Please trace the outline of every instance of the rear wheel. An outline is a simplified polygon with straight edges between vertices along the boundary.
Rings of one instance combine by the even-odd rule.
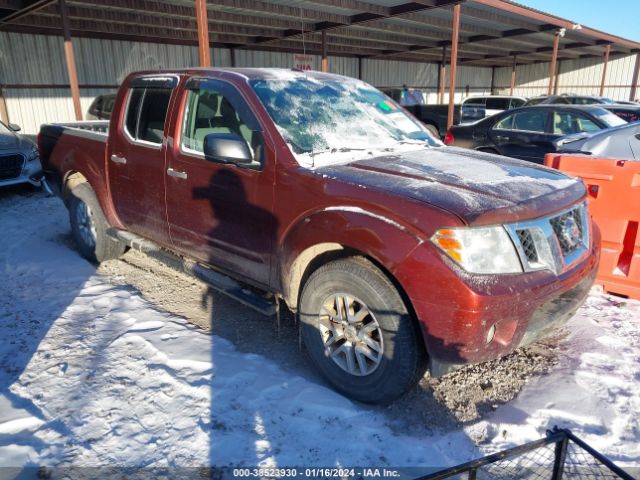
[[[94,192],[89,183],[81,183],[73,187],[69,196],[68,205],[72,235],[81,255],[92,262],[98,263],[121,256],[126,251],[126,246],[106,234],[109,226]]]
[[[415,385],[425,372],[425,354],[419,330],[410,315],[399,293],[387,277],[369,261],[360,257],[352,257],[331,262],[316,270],[309,278],[303,289],[299,305],[299,316],[301,320],[302,337],[311,358],[328,381],[340,392],[353,399],[367,403],[386,404],[397,398]]]

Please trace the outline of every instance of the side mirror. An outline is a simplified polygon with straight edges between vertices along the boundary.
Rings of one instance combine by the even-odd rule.
[[[203,148],[203,152],[206,159],[226,163],[231,163],[241,165],[247,165],[253,162],[252,154],[246,141],[239,135],[232,133],[212,133],[205,136]]]
[[[8,128],[15,132],[17,132],[21,130],[21,129],[20,125],[13,123],[9,123],[8,126]]]

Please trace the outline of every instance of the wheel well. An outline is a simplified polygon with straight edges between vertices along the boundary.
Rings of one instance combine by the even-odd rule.
[[[323,265],[336,259],[352,257],[362,257],[369,261],[385,275],[394,286],[400,295],[413,321],[414,325],[419,331],[424,345],[424,332],[419,323],[416,312],[408,295],[400,283],[390,271],[378,260],[358,250],[335,243],[325,243],[308,248],[298,256],[292,265],[288,286],[285,290],[284,300],[292,311],[297,311],[300,293],[304,285],[313,272]]]
[[[84,175],[79,172],[73,171],[69,171],[64,177],[62,183],[62,194],[64,202],[66,203],[68,199],[68,195],[73,189],[73,188],[82,183],[87,183],[88,181]]]

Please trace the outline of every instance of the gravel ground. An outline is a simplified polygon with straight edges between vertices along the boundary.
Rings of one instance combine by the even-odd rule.
[[[110,277],[112,282],[131,286],[160,308],[184,317],[193,323],[233,342],[239,350],[262,355],[277,362],[284,368],[292,369],[298,374],[321,381],[300,345],[294,316],[289,312],[283,313],[279,330],[274,318],[265,317],[210,289],[201,281],[174,270],[155,260],[135,251],[130,251],[120,259],[103,263],[97,271]],[[481,418],[515,397],[530,377],[543,374],[557,361],[559,346],[563,334],[561,330],[554,338],[550,338],[498,360],[479,365],[468,366],[438,379],[432,378],[427,374],[416,388],[394,404],[384,409],[389,419],[389,425],[400,433],[416,433],[435,430],[444,431],[456,429],[464,424]],[[71,242],[70,238],[60,240]]]

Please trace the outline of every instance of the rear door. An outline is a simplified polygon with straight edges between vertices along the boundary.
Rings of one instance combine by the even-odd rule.
[[[166,173],[167,193],[167,213],[174,247],[204,262],[263,285],[268,285],[270,268],[275,242],[276,220],[273,215],[275,158],[271,144],[245,98],[233,84],[221,80],[191,78],[187,84],[177,107],[181,111],[174,144],[170,150]],[[242,166],[205,159],[203,149],[204,138],[211,133],[239,135],[249,146],[253,155],[253,164]]]
[[[165,205],[165,187],[166,121],[169,116],[173,94],[178,82],[178,76],[147,76],[134,79],[130,84],[121,118],[117,123],[117,132],[112,132],[108,151],[109,179],[114,206],[119,217],[128,230],[165,245],[170,244]]]
[[[516,111],[504,117],[490,129],[489,136],[499,152],[503,155],[543,164],[545,153],[553,151],[553,140],[558,137],[550,133],[549,124],[550,110],[541,108],[534,108]]]

